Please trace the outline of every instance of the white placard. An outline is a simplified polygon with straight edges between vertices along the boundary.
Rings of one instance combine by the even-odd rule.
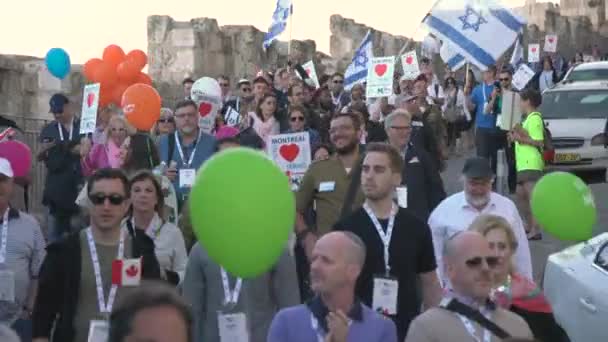
[[[234,127],[238,126],[239,122],[240,115],[238,111],[237,111],[233,108],[229,106],[226,111],[224,119],[226,123],[226,125],[233,127]]]
[[[535,74],[533,70],[525,64],[521,64],[513,76],[512,85],[518,90],[522,90],[529,82],[533,78]]]
[[[314,63],[311,59],[310,61],[302,65],[302,67],[305,71],[312,82],[316,89],[319,89],[320,87],[316,70]],[[299,74],[296,75],[301,78]]]
[[[500,127],[502,130],[509,131],[513,128],[515,124],[520,123],[521,118],[522,114],[521,107],[521,98],[517,92],[507,90],[503,90],[502,97],[502,101],[501,112],[499,116],[500,120],[497,119],[497,127]]]
[[[311,163],[310,137],[308,132],[295,133],[275,135],[269,137],[269,146],[268,151],[269,155],[277,164],[289,177],[293,189],[300,183],[301,179]]]
[[[391,95],[393,91],[393,80],[395,59],[394,55],[389,57],[375,57],[371,59],[370,67],[368,71],[366,94],[367,98],[387,97]]]
[[[191,91],[191,99],[198,105],[199,121],[199,126],[203,132],[210,134],[215,126],[215,119],[222,106],[221,89],[217,80],[209,77],[202,77],[193,84]]]
[[[404,74],[403,77],[409,80],[414,80],[420,73],[420,71],[416,52],[417,51],[413,50],[406,53],[401,56],[401,62]]]
[[[94,133],[96,129],[97,110],[98,110],[100,87],[100,83],[91,84],[85,85],[83,93],[82,109],[81,113],[80,124],[80,134]]]
[[[544,49],[542,49],[546,52],[550,52],[553,53],[557,52],[557,47],[558,39],[557,35],[553,34],[547,34],[545,37]]]
[[[540,44],[529,44],[528,47],[528,62],[533,63],[539,62],[540,60]]]

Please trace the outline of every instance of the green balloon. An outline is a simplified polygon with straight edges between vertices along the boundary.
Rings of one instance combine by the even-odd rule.
[[[245,278],[255,277],[266,272],[276,263],[284,249],[295,221],[295,199],[291,191],[288,178],[273,161],[260,152],[246,148],[233,148],[215,155],[205,163],[198,173],[190,195],[190,212],[193,228],[198,240],[212,259],[233,275]]]
[[[542,228],[564,241],[584,241],[592,237],[592,230],[597,218],[597,212],[593,195],[589,187],[578,177],[570,173],[562,172],[553,172],[546,175],[539,180],[532,191],[531,204],[532,213]]]

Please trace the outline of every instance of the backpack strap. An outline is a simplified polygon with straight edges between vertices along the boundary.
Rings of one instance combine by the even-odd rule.
[[[170,165],[171,160],[172,162],[172,157],[174,152],[176,143],[175,140],[175,136],[173,135],[168,135],[168,153],[166,163],[168,165]]]
[[[472,308],[466,305],[455,299],[453,299],[446,305],[442,305],[441,307],[446,310],[456,313],[474,321],[481,325],[483,328],[488,330],[497,337],[501,339],[505,339],[511,337],[511,335],[499,326],[490,320],[485,317],[480,311]]]

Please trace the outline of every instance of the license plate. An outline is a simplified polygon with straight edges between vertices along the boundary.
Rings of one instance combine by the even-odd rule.
[[[554,158],[554,162],[557,163],[572,163],[577,162],[581,160],[580,154],[572,153],[556,153]]]

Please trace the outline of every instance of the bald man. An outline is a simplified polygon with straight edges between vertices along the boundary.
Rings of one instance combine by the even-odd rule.
[[[442,301],[440,307],[428,310],[413,321],[407,336],[405,342],[456,341],[500,341],[509,336],[523,338],[533,338],[532,333],[526,322],[520,317],[513,313],[495,305],[489,300],[491,288],[491,279],[492,269],[498,265],[498,259],[491,251],[487,241],[483,236],[476,232],[465,231],[457,234],[446,241],[443,251],[443,257],[445,264],[445,271],[452,285],[452,289]],[[503,332],[490,330],[487,324],[481,325],[482,316],[496,325]]]
[[[312,252],[311,267],[311,282],[312,288],[317,295],[309,303],[281,310],[275,317],[271,325],[267,342],[280,342],[285,341],[296,342],[323,341],[342,342],[375,341],[392,342],[397,341],[396,328],[393,322],[384,318],[359,302],[355,297],[354,292],[356,281],[361,271],[365,258],[365,245],[357,236],[349,232],[333,232],[325,235],[317,241]]]

